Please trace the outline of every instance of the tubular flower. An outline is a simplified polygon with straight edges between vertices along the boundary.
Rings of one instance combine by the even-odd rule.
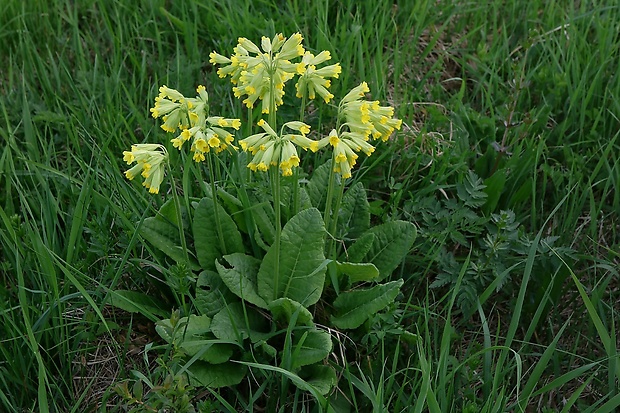
[[[241,125],[240,119],[234,119],[217,116],[209,116],[209,99],[205,86],[201,85],[196,88],[197,96],[194,98],[186,98],[179,92],[162,85],[160,89],[160,94],[155,100],[155,107],[150,110],[154,117],[162,117],[164,124],[160,127],[169,132],[175,132],[177,128],[181,130],[180,134],[171,140],[174,147],[180,150],[186,142],[191,140],[190,151],[194,152],[193,159],[197,162],[205,161],[205,154],[213,149],[217,154],[229,148],[238,149],[233,144],[234,136],[223,128],[232,128],[238,131]]]
[[[150,193],[158,193],[165,174],[165,166],[168,155],[164,146],[157,144],[133,144],[130,151],[123,151],[123,160],[129,165],[135,162],[137,164],[125,171],[125,175],[130,181],[140,173],[144,179],[143,185],[148,189]]]
[[[285,123],[282,129],[286,128],[299,133],[277,134],[266,121],[261,119],[258,124],[265,132],[252,135],[238,142],[243,150],[251,153],[254,157],[247,166],[253,171],[267,171],[271,166],[275,166],[279,167],[283,176],[291,176],[294,168],[299,166],[300,162],[296,146],[298,146],[305,150],[309,149],[315,152],[320,148],[320,143],[307,138],[304,134],[309,133],[310,126],[302,122],[297,121]]]
[[[297,69],[300,74],[299,80],[296,84],[296,96],[299,98],[307,97],[314,100],[317,93],[327,104],[334,96],[327,90],[331,85],[331,81],[325,78],[338,78],[342,70],[339,63],[330,65],[317,69],[316,65],[331,59],[330,51],[323,51],[315,56],[309,52],[305,52],[301,62]]]
[[[210,62],[215,65],[221,65],[217,72],[220,77],[230,76],[233,84],[233,93],[238,98],[244,98],[243,103],[249,108],[253,108],[257,100],[262,100],[262,113],[269,113],[269,102],[273,97],[276,107],[283,104],[284,84],[294,76],[299,73],[297,64],[293,64],[289,60],[304,55],[305,51],[301,43],[303,38],[298,32],[287,38],[278,33],[273,39],[262,37],[260,49],[254,42],[240,36],[237,46],[233,49],[235,53],[229,58],[212,51],[210,55]]]
[[[351,171],[358,157],[357,152],[361,151],[365,152],[368,157],[374,152],[374,147],[365,141],[347,132],[342,133],[340,137],[334,128],[330,133],[328,137],[321,139],[321,146],[331,145],[333,148],[333,161],[334,167],[333,172],[338,173],[345,179],[351,177]]]
[[[187,99],[179,92],[164,85],[159,88],[159,94],[155,99],[155,105],[150,110],[153,117],[157,118],[161,117],[164,122],[160,127],[167,132],[173,132],[178,128],[183,129],[189,126],[190,120],[189,111],[196,106],[195,99]]]
[[[364,82],[353,89],[342,99],[339,109],[339,116],[345,120],[345,124],[349,130],[349,136],[353,137],[357,140],[367,141],[371,135],[373,139],[381,139],[385,142],[395,129],[400,129],[403,120],[393,118],[395,110],[391,107],[381,107],[378,101],[368,101],[362,99],[369,90],[368,85]]]

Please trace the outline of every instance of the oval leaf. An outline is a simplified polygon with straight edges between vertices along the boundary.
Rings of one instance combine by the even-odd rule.
[[[366,238],[366,234],[374,234],[373,241],[365,255],[361,259],[357,253],[352,257],[353,254],[349,251],[351,262],[368,262],[374,264],[380,272],[380,279],[384,279],[390,275],[398,266],[410,250],[417,235],[416,227],[412,223],[404,221],[392,221],[380,225],[369,230],[362,238]]]
[[[230,362],[219,364],[212,364],[200,361],[197,361],[187,368],[190,373],[190,383],[194,386],[204,386],[212,388],[231,386],[239,384],[245,376],[247,369],[244,365]]]
[[[242,238],[233,220],[223,207],[218,204],[218,213],[219,223],[224,236],[223,240],[225,251],[223,251],[218,235],[214,204],[212,198],[206,197],[199,202],[195,212],[193,224],[194,242],[197,258],[200,265],[203,269],[210,270],[216,270],[215,260],[226,254],[230,254],[238,252],[244,252],[244,248]]]
[[[332,349],[332,344],[331,335],[327,332],[314,329],[312,330],[306,331],[302,334],[298,331],[293,341],[291,364],[292,369],[295,370],[302,366],[305,366],[320,362],[326,358],[327,358]],[[300,338],[296,338],[299,334]]]
[[[289,324],[293,314],[297,313],[296,325],[304,325],[311,326],[314,324],[312,320],[313,318],[309,310],[305,308],[302,304],[288,298],[280,298],[270,303],[269,307],[275,319],[279,321],[284,321]]]
[[[289,220],[282,230],[280,246],[279,270],[276,275],[276,246],[272,245],[265,256],[259,270],[257,281],[259,294],[268,303],[280,298],[286,297],[298,302],[307,307],[317,302],[321,295],[324,283],[326,268],[329,261],[324,258],[324,243],[325,227],[320,213],[315,207],[301,211]]]
[[[222,280],[230,290],[240,298],[262,308],[267,309],[269,305],[258,295],[256,279],[258,271],[261,261],[251,256],[239,253],[223,256],[223,258],[232,268],[227,268],[216,260],[216,268]]]
[[[332,324],[338,328],[347,329],[353,329],[358,327],[365,322],[368,318],[392,303],[398,294],[400,288],[403,284],[403,280],[400,280],[378,285],[368,289],[360,289],[341,293],[334,302],[334,306],[336,310],[336,315],[331,317]]]
[[[374,279],[379,276],[379,272],[377,268],[374,264],[370,263],[366,263],[336,262],[337,268],[340,273],[347,275],[352,283],[362,281],[369,281]]]

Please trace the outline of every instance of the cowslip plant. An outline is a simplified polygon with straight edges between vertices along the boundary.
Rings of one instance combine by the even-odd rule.
[[[261,366],[263,374],[280,373],[282,380],[312,394],[322,406],[337,381],[335,371],[327,362],[332,349],[331,329],[350,330],[359,328],[396,300],[403,280],[386,281],[409,251],[417,234],[413,224],[396,220],[372,227],[366,192],[361,183],[348,185],[360,152],[371,157],[377,141],[384,143],[403,121],[394,118],[394,109],[366,99],[369,88],[365,81],[346,94],[339,104],[333,129],[314,140],[304,118],[307,101],[320,97],[327,104],[335,98],[328,89],[343,70],[338,63],[316,67],[332,59],[327,50],[314,55],[304,49],[301,33],[285,38],[281,33],[271,38],[263,37],[259,46],[241,37],[230,58],[213,51],[209,62],[219,66],[218,76],[230,78],[235,96],[242,99],[251,121],[254,105],[260,105],[262,116],[250,136],[238,136],[241,120],[211,115],[206,87],[198,86],[196,98],[188,98],[176,90],[162,86],[151,115],[162,120],[161,129],[175,135],[169,142],[183,153],[187,141],[193,162],[207,166],[209,185],[196,184],[203,190],[203,198],[190,199],[182,206],[172,183],[172,199],[163,206],[157,215],[141,222],[141,235],[175,262],[197,275],[195,288],[172,317],[158,321],[156,330],[177,354],[185,355],[191,383],[214,387],[240,384],[249,369]],[[125,154],[125,162],[137,164],[125,173],[130,179],[142,172],[145,186],[154,194],[160,190],[168,160],[165,148],[158,144],[138,144]],[[300,118],[281,123],[275,113],[283,103],[287,82],[296,78],[295,90],[300,102]],[[317,167],[307,179],[299,179],[302,153],[332,150],[330,162]],[[221,174],[220,164],[244,162],[250,174]],[[286,398],[286,383],[280,395]]]

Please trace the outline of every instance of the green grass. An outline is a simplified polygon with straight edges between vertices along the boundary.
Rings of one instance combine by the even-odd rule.
[[[133,142],[160,142],[164,137],[147,111],[161,83],[189,93],[199,82],[207,85],[213,104],[243,112],[207,60],[210,50],[230,53],[240,35],[254,40],[265,34],[302,32],[311,51],[329,50],[346,70],[332,89],[337,98],[364,79],[369,83],[374,98],[394,105],[406,128],[362,164],[357,176],[372,192],[375,221],[398,217],[414,220],[422,236],[399,272],[407,284],[400,306],[391,310],[391,321],[376,320],[369,328],[364,346],[347,347],[339,387],[359,411],[457,411],[593,411],[613,411],[619,405],[616,319],[620,206],[620,69],[620,9],[601,2],[528,1],[477,3],[316,1],[186,1],[3,1],[0,7],[0,263],[0,411],[82,411],[97,406],[77,378],[91,372],[79,361],[90,356],[104,337],[131,336],[131,325],[110,315],[108,290],[121,287],[159,295],[167,288],[156,280],[158,260],[137,236],[136,223],[155,212],[164,201],[123,178],[121,154]],[[529,250],[505,252],[516,269],[509,286],[487,288],[470,317],[464,319],[455,296],[467,280],[470,258],[483,249],[476,234],[464,232],[470,244],[461,245],[449,236],[470,222],[447,228],[428,227],[415,210],[423,199],[458,199],[458,189],[472,170],[483,180],[496,205],[476,209],[481,219],[510,208],[531,242]],[[258,409],[270,392],[281,392],[280,381],[254,367],[267,384],[215,394],[198,390],[196,395],[241,409]],[[452,287],[428,288],[440,271],[437,260],[442,250],[454,251],[457,265]],[[125,348],[119,343],[120,380],[134,378],[130,369],[146,370],[137,361],[124,360]],[[315,112],[313,129],[327,131],[330,108]],[[407,342],[391,328],[395,325],[417,335],[417,342]],[[299,412],[311,406],[301,393],[293,396]],[[541,251],[549,235],[558,237],[546,256]],[[573,249],[568,259],[561,248]],[[101,378],[86,380],[94,387]]]

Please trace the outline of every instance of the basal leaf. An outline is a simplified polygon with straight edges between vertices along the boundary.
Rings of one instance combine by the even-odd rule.
[[[224,283],[222,279],[217,272],[211,271],[202,271],[198,278],[196,286],[196,296],[194,302],[199,312],[204,315],[213,316],[229,303],[237,301],[236,297],[228,288]]]
[[[229,305],[221,310],[219,313],[214,316],[211,325],[211,332],[218,338],[224,341],[228,341],[240,343],[247,338],[250,338],[252,342],[256,342],[262,339],[265,339],[266,333],[269,327],[265,318],[255,310],[249,307],[244,308],[242,302],[238,302]]]
[[[339,272],[348,276],[351,283],[363,281],[370,281],[379,277],[379,271],[375,265],[371,263],[366,263],[336,262],[336,265]]]
[[[225,251],[223,251],[218,235],[214,204],[211,198],[204,197],[199,203],[195,210],[193,223],[194,243],[196,251],[196,255],[201,267],[207,270],[215,270],[215,260],[227,254],[231,254],[237,252],[245,252],[241,235],[236,225],[230,216],[222,206],[218,204],[218,217],[222,232],[224,234],[223,241]]]
[[[261,261],[251,256],[239,253],[227,255],[221,258],[233,268],[228,268],[216,261],[216,267],[220,276],[230,291],[239,297],[259,307],[266,309],[268,308],[267,303],[258,295],[256,278]]]
[[[305,188],[311,202],[314,207],[322,210],[325,206],[328,185],[329,181],[331,161],[320,166],[313,171],[312,176]]]
[[[334,306],[336,313],[331,319],[333,325],[339,328],[346,329],[353,329],[358,327],[365,322],[368,318],[392,303],[398,294],[400,288],[403,284],[403,280],[398,280],[379,285],[366,289],[359,289],[341,293],[334,302]]]
[[[356,246],[357,242],[350,247],[349,252],[349,262],[366,262],[374,264],[379,271],[380,279],[388,277],[401,262],[410,250],[416,237],[417,233],[415,226],[412,223],[404,221],[391,221],[368,230],[366,234],[373,234],[374,236],[372,243],[366,254],[361,258]],[[362,239],[367,236],[365,234]]]
[[[159,335],[168,342],[172,342],[176,339],[181,339],[189,338],[193,336],[200,336],[209,332],[211,323],[211,318],[207,316],[200,316],[191,314],[189,317],[183,317],[179,319],[177,323],[173,326],[170,319],[159,320],[156,324],[156,329],[159,333],[161,328],[167,332]]]
[[[195,355],[199,354],[199,359],[214,364],[220,364],[229,360],[232,355],[234,350],[234,346],[228,343],[221,343],[210,334],[209,336],[201,338],[185,339],[177,348],[189,357],[193,357]]]
[[[367,232],[354,242],[345,252],[340,259],[342,261],[353,262],[358,263],[362,262],[370,250],[373,245],[375,241],[375,236],[372,232]]]
[[[190,373],[190,383],[194,386],[205,386],[211,388],[215,388],[238,385],[243,379],[247,371],[247,367],[237,363],[228,362],[220,364],[212,364],[200,361],[197,361],[187,368]]]
[[[339,213],[338,228],[339,226],[338,235],[353,239],[357,238],[370,228],[370,209],[366,192],[361,182],[359,182],[348,189],[345,193],[343,197]]]
[[[314,324],[312,320],[313,318],[309,310],[301,304],[288,298],[281,298],[271,302],[269,305],[269,309],[270,309],[274,318],[279,321],[290,322],[294,314],[297,313],[297,317],[295,325],[304,325],[311,326]]]
[[[298,302],[307,307],[317,302],[321,295],[324,283],[327,262],[324,255],[324,238],[325,230],[323,220],[319,211],[315,208],[310,208],[300,212],[289,220],[283,229],[281,234],[279,268],[276,274],[276,246],[272,245],[265,256],[259,270],[257,282],[259,295],[268,303],[280,298],[286,297]]]
[[[335,371],[331,366],[314,364],[314,365],[305,366],[300,370],[299,375],[305,382],[315,388],[317,392],[323,395],[327,395],[337,383],[337,376]]]
[[[110,297],[110,304],[116,307],[129,312],[142,314],[152,320],[158,319],[162,317],[166,317],[170,313],[170,309],[164,307],[161,302],[146,294],[134,291],[124,290],[109,291]]]
[[[179,229],[176,225],[160,217],[150,217],[143,220],[139,228],[140,235],[152,245],[174,260],[178,263],[183,264],[186,262],[186,256],[181,245]],[[200,268],[197,261],[188,250],[189,265],[192,270],[199,270]]]
[[[320,362],[327,358],[332,349],[332,343],[331,336],[328,332],[320,330],[313,329],[305,331],[297,331],[293,340],[292,353],[291,368],[295,370],[302,366],[305,366]]]

